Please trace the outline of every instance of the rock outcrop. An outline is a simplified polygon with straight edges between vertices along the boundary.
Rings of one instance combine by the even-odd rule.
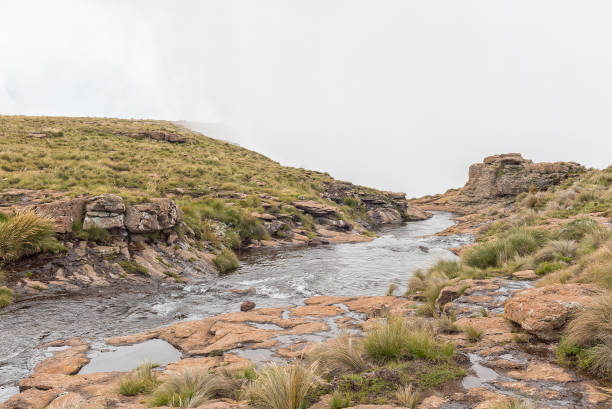
[[[425,197],[411,201],[410,204],[426,210],[444,210],[456,212],[461,214],[476,213],[482,208],[489,206],[494,203],[512,203],[518,194],[530,191],[544,191],[550,187],[558,184],[576,174],[586,170],[583,166],[574,162],[535,163],[522,157],[520,153],[510,153],[485,157],[483,162],[471,165],[469,169],[469,179],[463,188],[450,190],[443,194]]]
[[[128,208],[125,218],[125,227],[132,233],[150,233],[171,228],[182,221],[182,212],[173,200],[162,198],[160,199],[155,199],[150,203],[135,205]]]
[[[42,215],[52,218],[55,222],[55,231],[62,234],[71,232],[73,223],[81,219],[86,201],[86,197],[77,197],[79,198],[58,200],[33,206],[33,210]]]
[[[560,336],[560,331],[572,315],[581,310],[588,301],[594,297],[605,294],[606,291],[592,284],[556,284],[538,288],[533,288],[518,292],[505,303],[504,317],[520,325],[524,330],[545,340],[557,340]]]
[[[124,215],[126,207],[121,197],[113,194],[102,194],[104,195],[97,196],[90,200],[86,207],[86,214],[83,223],[83,228],[88,229],[94,226],[106,229],[122,229],[124,226]]]
[[[325,185],[325,191],[321,194],[326,199],[332,201],[341,205],[346,204],[353,206],[362,206],[365,210],[368,217],[372,223],[367,227],[373,227],[380,224],[396,223],[404,221],[415,221],[428,219],[432,214],[408,205],[405,193],[400,192],[378,191],[355,185],[349,182],[336,181]]]
[[[510,153],[486,157],[483,162],[471,165],[469,169],[469,179],[462,191],[465,196],[471,196],[475,201],[507,196],[514,196],[531,189],[544,190],[553,185],[558,184],[572,174],[586,169],[579,164],[573,162],[535,163],[525,159],[518,153]]]
[[[312,200],[308,200],[306,201],[300,201],[294,202],[294,206],[302,211],[315,217],[328,217],[337,215],[337,211],[335,207],[330,206],[319,203]]]

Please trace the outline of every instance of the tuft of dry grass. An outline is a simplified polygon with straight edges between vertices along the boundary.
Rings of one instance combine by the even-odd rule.
[[[24,256],[34,254],[43,251],[48,248],[57,243],[54,238],[54,233],[53,220],[39,215],[33,211],[27,210],[16,213],[14,216],[0,222],[0,261],[9,262],[20,258]]]
[[[567,325],[565,331],[568,340],[577,345],[583,347],[593,346],[599,344],[612,345],[612,294],[595,298],[581,311],[577,313]]]
[[[407,384],[409,385],[400,386],[397,391],[395,395],[397,400],[402,406],[407,408],[414,409],[418,403],[419,399],[419,393],[414,389],[412,384]]]
[[[133,396],[142,393],[153,391],[158,384],[159,383],[156,375],[152,370],[159,365],[149,362],[144,362],[137,367],[137,368],[127,375],[120,381],[119,388],[120,393],[125,396]]]
[[[281,365],[274,363],[268,364],[258,372],[257,377],[248,388],[247,394],[252,405],[258,408],[265,409],[300,409],[304,406],[306,397],[309,391],[318,384],[319,379],[316,374],[317,365],[316,363],[306,366],[298,362],[293,364]]]
[[[183,408],[195,408],[205,403],[217,395],[225,394],[229,394],[231,386],[225,377],[202,370],[191,369],[167,377],[161,385],[154,391],[151,403],[152,406],[169,406]]]
[[[358,373],[367,370],[370,366],[363,357],[363,348],[361,342],[345,332],[340,337],[318,345],[307,355],[310,362],[318,362],[318,368],[321,373],[326,374],[334,374],[348,372]]]
[[[470,325],[468,325],[464,327],[463,326],[462,330],[470,341],[472,342],[476,342],[482,338],[483,334],[483,332],[477,329]]]

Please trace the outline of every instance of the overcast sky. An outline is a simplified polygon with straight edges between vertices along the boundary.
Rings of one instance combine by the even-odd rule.
[[[468,165],[494,153],[517,152],[537,161],[573,160],[599,169],[612,163],[612,1],[515,0],[373,1],[348,0],[158,1],[50,1],[0,1],[0,113],[7,114],[127,117],[196,121],[209,124],[211,136],[232,140],[285,164],[330,172],[335,177],[379,188],[406,192],[411,196],[438,192],[465,184]]]

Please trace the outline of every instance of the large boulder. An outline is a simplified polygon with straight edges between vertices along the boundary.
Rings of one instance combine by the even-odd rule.
[[[92,198],[86,206],[86,214],[83,223],[83,228],[88,229],[94,226],[106,229],[124,229],[124,219],[125,205],[123,200],[120,196],[113,194],[104,194]]]
[[[299,201],[294,203],[295,207],[311,215],[316,217],[335,216],[337,213],[337,209],[334,207],[319,203],[311,200],[305,201]]]
[[[428,219],[433,216],[432,215],[431,213],[412,206],[406,206],[405,217],[406,221],[419,221]]]
[[[167,229],[173,227],[182,220],[182,212],[173,200],[162,198],[160,199],[153,199],[152,202],[132,206],[127,210],[125,220],[125,227],[132,233],[149,233]]]
[[[572,315],[584,308],[585,304],[594,297],[602,295],[607,291],[591,284],[556,284],[538,288],[532,288],[518,292],[505,303],[504,317],[520,325],[524,330],[537,336],[542,339],[551,341],[559,339],[561,330]]]
[[[55,231],[58,233],[67,233],[72,231],[72,226],[75,221],[80,221],[83,214],[85,204],[87,199],[83,197],[78,198],[58,200],[47,203],[38,204],[33,207],[33,210],[42,215],[52,218],[55,223]]]

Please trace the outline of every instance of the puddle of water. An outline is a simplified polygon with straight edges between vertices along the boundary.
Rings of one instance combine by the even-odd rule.
[[[247,322],[247,324],[254,327],[259,329],[270,330],[276,330],[280,331],[285,329],[275,324],[269,323],[265,323]]]
[[[489,368],[482,366],[479,362],[483,359],[475,354],[468,354],[469,357],[472,364],[470,368],[474,371],[476,375],[469,375],[465,377],[462,381],[463,387],[467,389],[479,387],[484,383],[489,382],[495,379],[499,376],[496,372]]]
[[[240,348],[228,352],[239,356],[245,358],[249,359],[253,362],[257,364],[261,364],[272,361],[278,362],[282,362],[282,360],[274,356],[272,351],[267,349],[244,349]]]
[[[181,352],[168,343],[160,339],[152,339],[139,344],[116,347],[112,350],[107,352],[99,352],[91,358],[90,362],[79,371],[79,374],[85,374],[97,372],[110,372],[114,371],[125,372],[132,370],[144,361],[150,361],[163,366],[181,359]]]

